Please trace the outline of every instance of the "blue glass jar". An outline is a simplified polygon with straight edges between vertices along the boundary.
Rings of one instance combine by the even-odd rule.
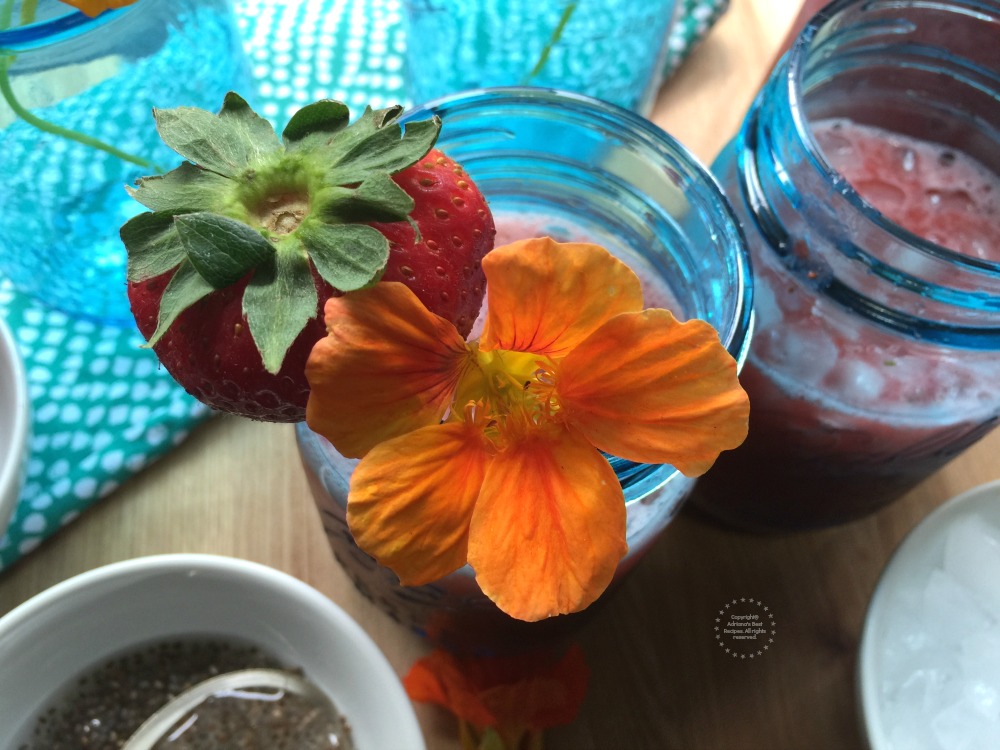
[[[181,159],[160,141],[150,111],[186,105],[217,111],[229,89],[251,94],[249,69],[229,0],[146,0],[90,18],[55,0],[40,0],[32,23],[0,30],[0,52],[7,60],[8,93],[0,98],[0,176],[4,196],[0,219],[0,277],[7,277],[20,290],[66,312],[110,323],[131,324],[125,279],[126,253],[118,235],[119,226],[142,209],[123,189],[139,177],[175,167]],[[144,167],[82,143],[40,129],[20,115],[21,109],[54,125],[90,136],[150,162]],[[13,2],[12,18],[19,19],[22,2]]]
[[[457,92],[486,87],[536,85],[583,93],[647,115],[663,80],[670,31],[677,11],[677,0],[504,0],[404,0],[403,6],[407,27],[406,73],[407,92],[411,100],[423,102]]]
[[[897,498],[996,426],[1000,412],[1000,28],[1000,5],[982,0],[837,0],[811,21],[760,91],[736,139],[720,154],[713,167],[744,226],[754,265],[756,332],[742,379],[751,401],[750,437],[740,449],[724,455],[699,485],[695,507],[738,526],[760,530],[823,527],[863,516]]]
[[[743,237],[728,205],[709,173],[672,138],[646,120],[617,107],[581,96],[537,88],[472,91],[409,111],[408,120],[439,114],[444,124],[438,146],[463,166],[489,201],[498,226],[498,242],[545,234],[561,240],[588,238],[616,253],[645,280],[647,306],[671,306],[680,318],[699,317],[713,324],[732,356],[742,361],[750,336],[751,287]],[[378,565],[355,545],[345,521],[348,481],[354,463],[341,457],[326,441],[301,424],[297,428],[298,445],[333,551],[358,588],[393,618],[440,643],[462,650],[528,645],[580,622],[580,614],[529,624],[510,619],[481,593],[468,566],[430,585],[403,589],[392,572]],[[609,457],[625,492],[629,553],[618,569],[618,579],[635,564],[678,511],[695,482],[668,466],[638,464]]]

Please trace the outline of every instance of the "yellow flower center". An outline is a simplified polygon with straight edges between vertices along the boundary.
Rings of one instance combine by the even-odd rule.
[[[554,389],[554,364],[551,359],[537,354],[505,350],[481,351],[477,342],[469,344],[472,363],[463,376],[456,391],[454,418],[462,418],[465,405],[472,403],[481,404],[487,418],[485,432],[499,449],[509,440],[553,421],[559,411]]]

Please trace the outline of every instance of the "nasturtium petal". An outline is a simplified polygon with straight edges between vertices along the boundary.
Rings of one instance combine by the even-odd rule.
[[[519,657],[499,657],[510,664],[506,670],[496,669],[499,673],[507,672],[506,680],[483,689],[480,694],[481,701],[498,719],[499,726],[509,728],[524,727],[539,730],[569,723],[575,719],[586,695],[589,673],[583,653],[579,646],[575,644],[557,661],[552,654],[527,653]],[[522,675],[520,680],[513,679],[510,673]]]
[[[642,310],[642,286],[633,271],[603,248],[588,243],[558,243],[548,237],[520,241],[495,249],[484,257],[482,262],[487,281],[487,319],[481,344],[483,350],[502,349],[537,353],[555,357],[563,355],[609,319],[620,313]]]
[[[410,289],[398,282],[380,282],[374,286],[328,300],[325,311],[328,334],[315,345],[305,368],[311,391],[307,406],[307,422],[313,430],[323,435],[346,457],[360,457],[381,442],[427,425],[438,423],[450,405],[457,384],[471,359],[462,337],[450,322],[429,312]]]
[[[698,319],[680,323],[666,310],[654,309],[613,318],[560,361],[556,376],[556,392],[564,417],[598,448],[617,456],[639,462],[672,464],[688,477],[703,474],[723,450],[735,448],[747,437],[749,401],[738,381],[736,363],[719,341],[718,333],[707,323]]]
[[[628,549],[625,539],[626,514],[623,493],[610,464],[578,432],[550,423],[511,442],[489,462],[470,528],[468,560],[475,570],[480,588],[500,609],[515,618],[530,621],[582,610],[598,598],[610,583],[618,563]]]
[[[469,524],[485,471],[489,446],[479,426],[464,421],[428,426],[380,444],[367,453],[352,473],[347,513],[348,523],[357,544],[381,564],[395,572],[403,585],[420,585],[434,581],[456,570],[466,563]]]
[[[106,10],[124,7],[132,4],[137,0],[62,0],[67,4],[81,11],[85,14],[91,17],[95,17]]]
[[[524,745],[515,741],[525,730],[536,731],[569,723],[576,717],[585,697],[590,675],[581,647],[575,644],[559,657],[550,649],[492,656],[458,656],[438,648],[415,663],[402,682],[411,699],[417,702],[431,702],[442,706],[480,731],[491,727],[508,737],[508,742],[500,747],[512,748]]]
[[[460,719],[473,725],[479,729],[496,724],[498,720],[483,704],[478,695],[482,689],[477,682],[475,672],[471,670],[469,664],[461,661],[453,654],[442,649],[435,649],[432,653],[417,662],[403,679],[404,686],[409,697],[416,702],[434,703],[448,710]]]

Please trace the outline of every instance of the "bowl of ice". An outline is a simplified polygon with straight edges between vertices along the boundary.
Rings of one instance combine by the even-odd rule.
[[[859,654],[858,685],[863,729],[872,750],[994,750],[1000,747],[1000,481],[977,487],[946,502],[925,518],[901,543],[882,575],[866,615]]]

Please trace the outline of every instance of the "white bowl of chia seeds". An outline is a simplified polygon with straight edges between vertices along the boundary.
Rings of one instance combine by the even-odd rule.
[[[23,364],[13,337],[4,320],[0,317],[0,536],[2,536],[17,503],[24,474],[24,466],[29,434],[30,412],[27,383]]]
[[[177,750],[283,748],[299,750],[426,750],[411,704],[393,670],[371,639],[348,615],[319,592],[291,576],[252,562],[208,555],[179,554],[138,558],[89,571],[46,590],[0,619],[0,748],[35,750],[140,748],[128,743],[147,719],[183,703],[222,673],[287,674],[316,687],[314,702],[295,697],[294,691],[268,690],[244,679],[243,689],[218,691],[191,710],[181,712],[158,744],[143,743],[140,747]]]

